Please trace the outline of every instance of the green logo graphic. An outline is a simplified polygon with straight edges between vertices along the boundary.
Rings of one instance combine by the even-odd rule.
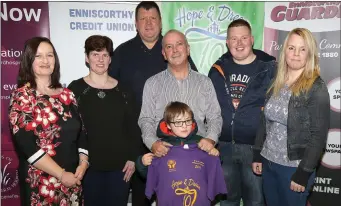
[[[163,33],[165,33],[171,29],[177,29],[185,34],[191,47],[191,56],[197,67],[200,72],[207,75],[214,62],[223,54],[227,51],[226,42],[226,35],[228,24],[233,20],[242,18],[248,21],[252,27],[252,32],[255,38],[255,43],[254,48],[262,48],[264,17],[264,2],[180,2],[162,2],[162,13]]]

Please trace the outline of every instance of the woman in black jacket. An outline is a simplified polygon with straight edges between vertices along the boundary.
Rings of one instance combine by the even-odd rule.
[[[268,206],[305,206],[309,192],[314,180],[316,167],[320,160],[326,142],[330,119],[330,101],[328,91],[324,82],[320,77],[320,72],[316,41],[309,30],[302,28],[296,28],[289,33],[284,42],[278,65],[278,72],[274,80],[267,93],[266,103],[263,111],[261,125],[257,134],[254,150],[254,160],[252,166],[254,173],[263,175],[263,185],[266,202]]]

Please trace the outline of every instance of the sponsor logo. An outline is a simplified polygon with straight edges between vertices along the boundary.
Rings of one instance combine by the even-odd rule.
[[[281,5],[277,6],[271,10],[271,20],[275,22],[280,22],[286,20],[286,21],[305,20],[323,19],[340,18],[340,2],[289,2],[289,6]]]
[[[341,155],[340,131],[339,129],[331,129],[328,134],[327,144],[326,146],[325,153],[322,159],[322,163],[321,164],[326,167],[332,169],[341,169],[341,161],[340,157],[341,157],[340,153]]]
[[[173,172],[176,171],[176,161],[174,160],[168,160],[167,163],[169,171],[169,172]]]
[[[13,162],[13,159],[10,157],[2,155],[1,158],[1,164],[2,166],[0,175],[1,175],[1,194],[9,192],[14,188],[18,186],[19,182],[18,173],[18,169],[17,171],[16,167]]]
[[[328,87],[328,91],[330,96],[330,104],[331,110],[333,110],[335,112],[340,112],[340,101],[341,97],[340,88],[340,77],[338,77],[329,82],[327,86]]]

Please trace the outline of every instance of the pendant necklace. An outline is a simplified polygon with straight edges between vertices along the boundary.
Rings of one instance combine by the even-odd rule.
[[[103,99],[106,95],[105,92],[104,92],[100,90],[97,94],[99,98]]]
[[[106,93],[102,90],[98,88],[96,89],[99,90],[97,94],[98,97],[102,99],[106,96]],[[108,81],[109,80],[109,76],[106,81],[103,85],[102,87],[104,87]],[[94,82],[90,77],[89,75],[90,80]]]

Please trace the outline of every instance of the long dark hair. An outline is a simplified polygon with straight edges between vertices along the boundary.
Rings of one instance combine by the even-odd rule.
[[[58,56],[56,51],[53,45],[49,39],[45,37],[33,37],[25,42],[24,50],[21,59],[19,72],[17,82],[19,88],[23,86],[27,83],[30,83],[30,86],[35,89],[37,87],[35,79],[36,78],[33,69],[33,64],[37,50],[40,44],[43,42],[50,44],[53,49],[55,60],[54,70],[52,74],[51,75],[51,83],[49,86],[49,88],[57,89],[55,88],[61,88],[62,86],[59,80],[60,80],[60,65]]]

